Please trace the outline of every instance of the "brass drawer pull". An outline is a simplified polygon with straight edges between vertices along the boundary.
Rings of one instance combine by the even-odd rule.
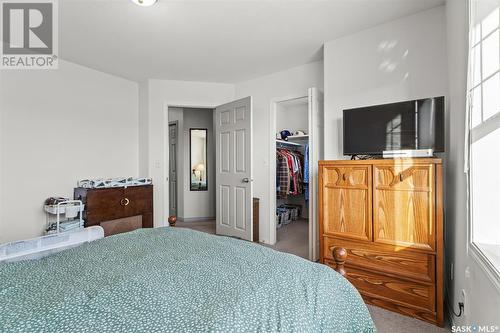
[[[122,206],[126,206],[129,205],[130,201],[128,198],[125,198],[121,199],[120,203]]]

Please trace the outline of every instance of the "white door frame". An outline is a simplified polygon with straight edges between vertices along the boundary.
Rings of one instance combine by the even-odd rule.
[[[168,111],[169,107],[188,108],[215,109],[216,105],[209,103],[185,102],[170,102],[163,102],[163,139],[164,145],[163,149],[164,155],[164,159],[163,163],[164,167],[163,171],[164,177],[162,181],[163,187],[163,201],[161,204],[163,208],[163,216],[161,226],[168,226],[169,208],[169,159],[170,161],[168,148],[169,146],[169,137],[168,124],[169,126]]]
[[[310,113],[309,89],[303,94],[291,95],[272,99],[270,105],[269,131],[270,135],[269,169],[270,197],[269,226],[270,244],[273,245],[277,243],[276,222],[276,132],[277,120],[276,122],[277,107],[278,103],[298,99],[306,98],[308,101],[308,125],[309,131],[312,127],[312,115]],[[317,257],[314,243],[315,237],[310,237],[317,231],[317,227],[310,223],[309,222],[308,237],[309,259],[314,261],[315,253]],[[311,216],[316,213],[317,207],[309,206],[309,220],[312,221]],[[312,191],[311,182],[309,196],[318,196]],[[311,172],[312,163],[317,163],[317,161],[310,160],[309,167]],[[309,199],[310,204],[317,202],[317,198],[314,200]],[[309,133],[309,141],[313,139],[312,133]],[[314,173],[310,172],[310,177],[313,177]],[[323,143],[319,142],[314,144],[318,145]]]

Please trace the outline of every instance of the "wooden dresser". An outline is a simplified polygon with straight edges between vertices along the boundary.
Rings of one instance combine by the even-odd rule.
[[[84,216],[85,226],[99,225],[104,228],[105,236],[125,232],[131,231],[138,228],[149,228],[153,227],[153,185],[143,185],[138,186],[107,188],[92,189],[82,188],[75,188],[74,193],[74,198],[82,200],[85,205]]]
[[[336,268],[332,253],[334,247],[344,248],[347,252],[345,266],[346,276],[368,303],[443,326],[443,211],[442,160],[434,158],[415,159],[334,161],[319,161],[320,261]]]

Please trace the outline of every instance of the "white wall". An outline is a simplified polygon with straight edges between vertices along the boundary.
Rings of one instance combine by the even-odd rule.
[[[248,81],[242,82],[236,84],[236,97],[240,98],[251,95],[253,99],[253,167],[254,189],[254,197],[260,198],[260,232],[259,239],[263,242],[269,243],[270,239],[269,231],[269,204],[270,200],[275,200],[275,197],[270,197],[269,189],[271,185],[269,182],[270,178],[270,140],[274,139],[274,134],[270,130],[270,113],[271,101],[277,99],[301,96],[307,96],[307,88],[316,87],[322,91],[323,81],[323,62],[315,62]]]
[[[449,98],[448,105],[450,110],[449,143],[447,159],[446,239],[447,277],[448,295],[448,304],[453,305],[456,312],[458,312],[458,303],[461,299],[461,290],[465,289],[467,294],[466,309],[466,315],[462,317],[453,319],[456,325],[500,325],[500,292],[488,278],[485,272],[470,255],[467,250],[467,208],[466,180],[464,172],[464,141],[467,75],[468,17],[466,0],[448,0],[446,4],[448,63]],[[452,263],[454,267],[453,271],[454,279],[451,279],[451,267]],[[467,268],[470,273],[470,277],[465,276]]]
[[[154,227],[167,225],[166,219],[168,214],[168,209],[165,213],[165,208],[168,208],[168,189],[164,186],[168,171],[167,137],[168,129],[168,106],[201,107],[207,107],[211,108],[225,103],[234,99],[234,85],[217,83],[164,80],[149,80],[148,85],[149,104],[148,107],[149,125],[147,129],[149,141],[148,149],[149,158],[148,165],[149,175],[153,178],[154,186]]]
[[[435,96],[447,94],[447,74],[445,10],[442,6],[403,18],[351,35],[325,43],[324,50],[324,64],[325,74],[324,78],[325,96],[325,159],[337,159],[343,157],[342,136],[342,109]]]
[[[287,102],[277,103],[276,114],[276,132],[280,132],[281,130],[286,129],[290,130],[293,134],[294,131],[301,130],[307,133],[308,129],[309,114],[308,111],[309,110],[308,103],[308,98],[303,98],[303,99]]]
[[[0,132],[1,138],[2,211],[0,217],[1,234],[0,242],[42,235],[45,224],[45,216],[42,209],[43,201],[50,196],[73,196],[73,189],[79,179],[86,178],[132,176],[138,176],[138,87],[136,83],[60,60],[59,70],[1,71],[0,107],[2,119]]]
[[[149,157],[149,135],[148,137],[149,131],[149,83],[147,80],[139,82],[139,96],[138,94],[139,102],[139,117],[138,121],[139,139],[138,146],[139,144],[139,177],[147,177],[149,173],[148,165]]]

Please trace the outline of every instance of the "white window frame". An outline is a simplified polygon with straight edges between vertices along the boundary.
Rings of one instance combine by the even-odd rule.
[[[470,33],[469,62],[469,81],[470,85],[468,89],[468,106],[469,113],[468,122],[469,126],[468,135],[468,170],[467,174],[468,188],[468,252],[471,256],[485,272],[490,280],[491,280],[498,290],[500,290],[500,267],[496,267],[480,247],[478,244],[474,243],[474,230],[473,225],[474,221],[473,206],[473,195],[472,162],[471,164],[472,157],[473,143],[488,135],[500,127],[500,111],[488,119],[484,120],[484,109],[483,96],[484,92],[483,85],[487,80],[499,74],[500,69],[484,78],[482,77],[483,73],[482,63],[483,41],[490,36],[500,30],[500,26],[490,32],[486,36],[482,36],[482,31],[479,32],[480,39],[474,45],[472,35],[472,26],[475,22],[471,22],[470,27]],[[481,122],[472,128],[472,111],[473,91],[481,85]],[[480,48],[479,58],[480,64],[480,81],[475,85],[472,84],[473,62],[470,60],[473,59],[473,51],[476,46]],[[469,1],[469,8],[472,8],[472,1]],[[483,29],[479,23],[479,29]]]

